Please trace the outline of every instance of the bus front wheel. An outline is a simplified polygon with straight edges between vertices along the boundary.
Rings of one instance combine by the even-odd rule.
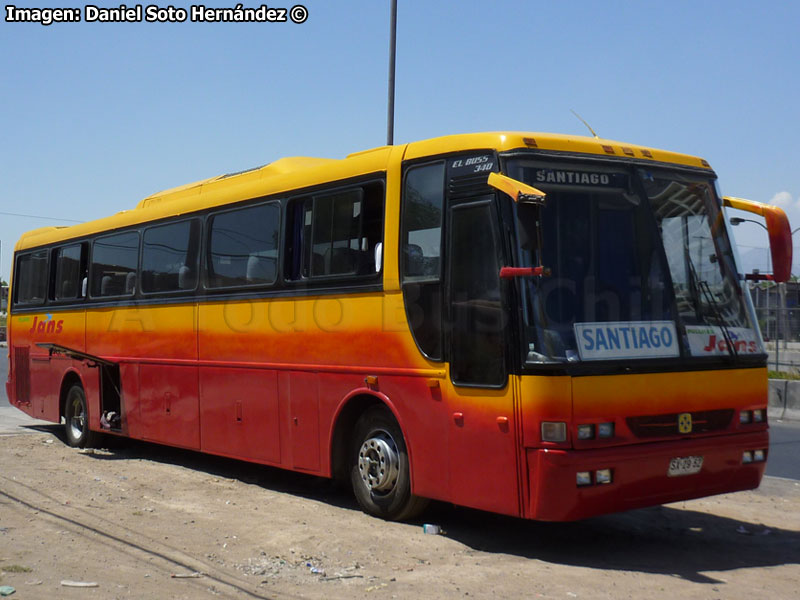
[[[350,464],[351,484],[356,498],[361,507],[369,514],[388,520],[403,520],[412,518],[422,512],[428,503],[427,499],[411,495],[409,462],[407,451],[401,429],[389,410],[382,406],[373,406],[363,413],[356,424]]]
[[[67,441],[70,446],[79,448],[90,447],[96,439],[97,435],[89,429],[88,406],[85,393],[82,387],[76,384],[71,387],[67,394],[64,413],[65,417],[65,430]]]

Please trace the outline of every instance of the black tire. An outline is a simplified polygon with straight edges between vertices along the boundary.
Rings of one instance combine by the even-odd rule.
[[[66,397],[64,410],[65,420],[65,433],[68,444],[73,447],[83,448],[93,446],[97,439],[97,434],[89,429],[89,424],[88,405],[85,393],[81,385],[75,384],[69,390]]]
[[[396,521],[410,519],[420,514],[428,504],[429,500],[412,495],[410,487],[410,471],[407,451],[402,432],[390,411],[383,406],[372,406],[364,412],[355,425],[352,448],[350,454],[350,476],[353,492],[362,509],[369,514],[388,520]]]

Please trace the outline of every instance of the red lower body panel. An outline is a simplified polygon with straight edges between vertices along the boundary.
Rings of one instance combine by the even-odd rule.
[[[644,444],[596,450],[565,450],[527,449],[527,467],[529,486],[529,499],[526,509],[526,518],[549,521],[566,521],[717,494],[757,488],[761,480],[767,462],[742,464],[742,454],[746,450],[766,450],[769,445],[768,431],[689,440]],[[671,477],[667,475],[671,458],[703,456],[702,470],[694,474]],[[593,471],[609,468],[612,472],[612,483],[577,487],[576,474],[583,471]]]

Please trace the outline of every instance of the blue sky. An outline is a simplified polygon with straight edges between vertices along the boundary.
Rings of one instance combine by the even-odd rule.
[[[337,157],[385,143],[389,0],[304,0],[310,16],[304,24],[92,23],[40,25],[0,22],[0,177],[0,212],[84,221],[132,207],[143,197],[165,188],[295,155]],[[723,193],[783,205],[795,227],[800,226],[800,157],[798,105],[800,98],[800,3],[781,1],[552,1],[399,0],[395,142],[401,143],[445,134],[502,129],[587,134],[570,110],[578,111],[602,137],[700,155],[708,159],[719,175]],[[23,231],[60,222],[0,214],[0,277],[9,279],[12,246]],[[747,222],[735,229],[741,251],[766,270],[766,245],[765,230]],[[16,3],[21,7],[66,6],[84,8],[84,3]],[[205,6],[222,8],[236,5],[210,0]],[[292,3],[269,4],[290,9]]]

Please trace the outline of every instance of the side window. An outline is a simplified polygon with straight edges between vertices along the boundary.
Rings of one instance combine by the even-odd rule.
[[[288,210],[286,272],[287,279],[319,278],[374,275],[382,270],[383,205],[384,189],[382,184],[372,183],[363,186],[291,200]]]
[[[142,246],[141,285],[142,293],[162,293],[196,289],[198,268],[200,222],[197,219],[151,227],[144,231]]]
[[[136,277],[138,264],[139,242],[139,232],[126,232],[97,238],[93,244],[91,268],[91,297],[132,296],[136,288]]]
[[[278,254],[280,230],[280,204],[275,202],[255,206],[251,206],[213,215],[209,221],[209,236],[207,262],[208,279],[207,284],[209,288],[273,284],[277,278]]]
[[[442,232],[444,186],[444,162],[411,168],[406,173],[403,198],[402,239],[402,260],[404,280],[412,278],[419,280],[428,279],[439,279],[441,271],[441,259],[440,255]]]
[[[85,290],[84,281],[86,274],[85,244],[76,244],[56,249],[55,254],[55,277],[53,295],[54,299],[59,301],[76,300],[85,296]]]
[[[48,282],[48,250],[43,250],[20,256],[17,260],[17,264],[14,276],[14,294],[17,305],[36,305],[44,303],[47,294]]]
[[[408,322],[419,349],[429,358],[435,360],[443,360],[442,339],[442,313],[441,252],[445,175],[445,162],[438,162],[409,168],[406,172],[404,180],[402,214],[401,221],[400,260],[403,295]]]

